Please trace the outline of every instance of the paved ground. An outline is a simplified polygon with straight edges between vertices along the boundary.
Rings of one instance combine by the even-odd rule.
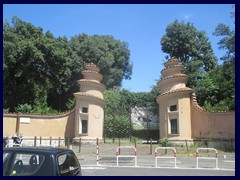
[[[137,167],[135,167],[135,159],[130,157],[131,158],[123,158],[119,159],[119,166],[117,166],[116,157],[99,157],[99,162],[97,166],[96,160],[96,156],[87,156],[85,157],[77,153],[76,153],[80,162],[82,167],[82,171],[84,176],[235,176],[235,154],[229,154],[222,156],[218,158],[218,168],[216,168],[216,161],[213,159],[199,159],[199,168],[196,168],[196,158],[187,156],[177,157],[176,169],[175,166],[174,159],[158,159],[157,166],[155,168],[155,160],[153,156],[145,156],[137,158]]]
[[[235,176],[235,171],[233,170],[216,170],[210,169],[212,170],[206,169],[194,169],[166,168],[150,168],[144,167],[146,168],[138,167],[91,167],[83,166],[82,168],[82,172],[83,176]]]

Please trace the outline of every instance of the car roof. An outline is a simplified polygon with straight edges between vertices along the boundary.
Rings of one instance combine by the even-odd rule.
[[[71,150],[62,148],[48,147],[36,146],[38,147],[30,146],[27,146],[23,147],[8,147],[3,149],[3,151],[13,151],[22,152],[37,153],[44,153],[57,154],[62,152],[71,151],[73,150]]]

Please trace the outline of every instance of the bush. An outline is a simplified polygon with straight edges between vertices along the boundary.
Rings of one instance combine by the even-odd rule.
[[[53,109],[50,107],[35,107],[33,111],[33,113],[40,114],[58,114],[58,111]]]
[[[160,139],[160,145],[163,147],[167,147],[168,145],[168,139],[166,138],[162,139]]]
[[[25,113],[31,113],[32,111],[32,106],[26,103],[24,104],[20,104],[16,107],[15,108],[15,112],[20,113],[18,112]]]
[[[9,108],[4,108],[3,111],[3,113],[9,113]]]

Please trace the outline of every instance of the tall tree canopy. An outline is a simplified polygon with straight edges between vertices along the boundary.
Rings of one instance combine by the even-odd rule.
[[[187,86],[192,87],[197,94],[199,104],[210,110],[235,110],[235,31],[230,29],[230,27],[220,23],[215,30],[214,35],[224,37],[219,42],[219,49],[226,50],[226,54],[219,59],[223,61],[223,64],[218,65],[211,46],[211,45],[204,31],[199,31],[190,23],[179,22],[176,20],[167,26],[166,30],[166,34],[162,37],[161,42],[163,52],[167,53],[171,56],[176,56],[182,63],[186,67],[185,72],[189,77],[187,82]],[[232,13],[233,17],[235,13]]]
[[[161,39],[160,43],[162,47],[162,51],[169,54],[172,58],[174,56],[178,58],[186,68],[185,73],[189,75],[187,83],[188,86],[193,88],[196,86],[198,77],[200,72],[204,71],[208,71],[214,68],[217,64],[217,60],[213,53],[213,50],[209,41],[204,31],[199,31],[195,28],[193,24],[189,23],[179,22],[176,19],[174,22],[168,25],[166,29],[166,33]]]
[[[225,24],[219,23],[215,30],[212,34],[223,38],[218,42],[219,46],[219,49],[224,50],[226,52],[224,56],[219,59],[223,61],[223,63],[219,65],[208,73],[202,74],[202,78],[199,81],[197,88],[197,92],[200,104],[204,105],[206,109],[213,110],[235,110],[235,29],[231,30],[231,28]],[[233,19],[235,16],[235,12],[231,12]]]
[[[23,21],[17,17],[13,17],[12,24],[5,21],[3,31],[3,49],[4,57],[3,68],[4,76],[3,80],[4,86],[3,90],[4,100],[4,108],[8,108],[12,112],[20,104],[28,104],[32,106],[34,112],[41,113],[46,113],[50,107],[59,111],[63,111],[67,109],[66,104],[73,97],[73,93],[79,90],[78,81],[81,77],[81,71],[86,63],[92,62],[98,65],[104,77],[103,83],[109,88],[116,86],[121,86],[122,79],[131,79],[132,67],[130,60],[130,52],[127,43],[115,39],[111,36],[89,36],[85,34],[74,36],[68,41],[66,37],[60,37],[56,38],[48,31],[44,34],[42,28],[36,27],[29,23]]]
[[[78,59],[83,59],[86,64],[91,62],[97,64],[100,68],[104,76],[103,81],[102,81],[108,88],[112,88],[116,86],[121,86],[122,79],[131,79],[132,69],[132,65],[130,62],[130,52],[128,48],[128,44],[115,39],[111,36],[101,36],[97,35],[89,36],[86,34],[83,34],[72,37],[70,41],[70,45],[74,54],[74,61],[78,61]]]
[[[3,80],[4,86],[3,95],[4,93],[4,107],[10,107],[11,112],[18,104],[23,104],[27,103],[37,107],[40,103],[42,107],[47,107],[47,100],[49,92],[53,91],[58,94],[62,93],[62,91],[66,86],[64,79],[69,78],[71,74],[70,68],[71,60],[69,56],[69,50],[67,47],[67,38],[55,38],[48,32],[44,35],[42,29],[34,27],[32,24],[25,22],[16,17],[14,17],[12,21],[13,27],[7,22],[4,23],[3,36],[3,43],[4,61],[3,66],[4,76]]]

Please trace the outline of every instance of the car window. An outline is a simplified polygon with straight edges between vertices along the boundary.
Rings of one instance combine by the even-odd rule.
[[[25,175],[31,175],[38,171],[38,170],[41,166],[43,164],[44,160],[45,159],[43,155],[39,154],[33,154],[17,153],[15,156],[14,162],[11,168],[11,172],[10,170],[12,176],[20,175],[24,176]]]
[[[70,176],[75,174],[79,172],[80,170],[79,164],[77,159],[75,155],[72,153],[69,152],[65,153],[58,155],[57,159],[59,171],[62,176]]]
[[[12,153],[3,152],[3,174],[5,174],[6,169],[8,165],[11,154]]]

